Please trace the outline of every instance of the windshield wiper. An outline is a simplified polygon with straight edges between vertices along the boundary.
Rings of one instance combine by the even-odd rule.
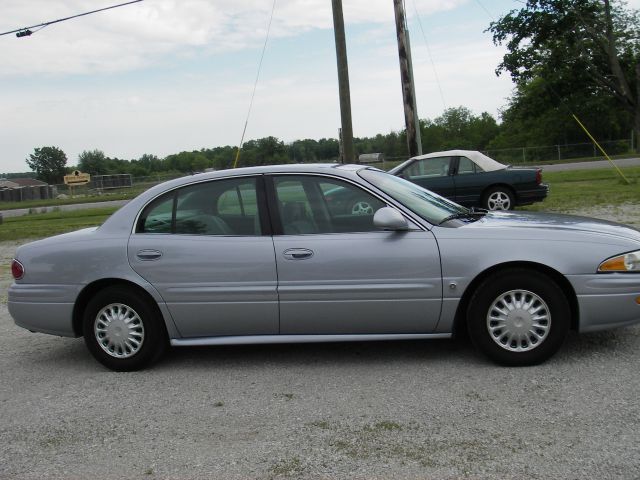
[[[472,209],[466,212],[459,212],[448,216],[438,223],[438,225],[442,225],[444,223],[454,219],[459,219],[464,218],[476,220],[486,215],[487,211],[482,209],[476,210]]]

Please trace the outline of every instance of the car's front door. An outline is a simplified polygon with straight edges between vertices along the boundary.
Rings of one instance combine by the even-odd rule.
[[[453,166],[456,159],[454,155],[441,157],[429,158],[416,160],[405,168],[399,175],[406,179],[440,195],[453,200],[455,197],[455,185],[453,177]]]
[[[272,177],[271,210],[281,231],[274,238],[278,277],[278,290],[280,302],[280,333],[285,334],[371,334],[394,333],[430,333],[435,329],[441,311],[442,291],[440,260],[437,246],[433,234],[417,227],[405,232],[379,231],[373,225],[373,214],[386,203],[355,185],[329,177],[305,175],[281,175]]]
[[[158,198],[144,209],[128,245],[129,262],[134,270],[156,288],[165,302],[182,337],[200,337],[204,336],[278,334],[278,318],[277,280],[272,238],[264,220],[264,194],[262,176],[214,180],[183,187]]]
[[[487,186],[485,174],[476,164],[466,157],[460,156],[454,166],[454,173],[453,177],[455,184],[455,201],[465,206],[480,206],[482,192]]]

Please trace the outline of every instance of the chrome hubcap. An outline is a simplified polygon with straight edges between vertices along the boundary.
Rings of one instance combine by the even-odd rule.
[[[353,205],[352,210],[352,214],[355,215],[369,215],[373,214],[373,208],[368,202],[360,201]]]
[[[487,328],[491,338],[498,345],[508,351],[519,352],[529,351],[542,344],[548,335],[551,324],[551,316],[547,305],[541,297],[527,290],[512,290],[501,295],[490,305],[486,320]]]
[[[509,210],[511,202],[509,196],[504,192],[497,191],[491,194],[488,198],[488,206],[489,210]]]
[[[94,331],[96,339],[101,348],[109,355],[116,358],[129,358],[136,354],[140,349],[144,340],[144,327],[141,319],[137,313],[130,307],[126,305],[118,303],[114,303],[106,306],[97,314],[94,325]]]

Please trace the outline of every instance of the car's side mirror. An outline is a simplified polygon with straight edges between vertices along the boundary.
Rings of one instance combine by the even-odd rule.
[[[382,230],[399,231],[404,231],[409,230],[409,225],[407,221],[401,213],[395,209],[390,207],[383,207],[376,211],[373,218],[373,222],[375,227]]]

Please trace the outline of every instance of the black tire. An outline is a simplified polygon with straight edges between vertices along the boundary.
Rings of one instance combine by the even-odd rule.
[[[101,363],[112,370],[121,371],[132,371],[141,369],[158,360],[168,347],[168,335],[157,307],[143,296],[123,286],[114,286],[103,289],[94,296],[86,307],[83,318],[83,332],[85,344],[93,356]],[[121,341],[125,332],[128,336],[127,341]],[[114,342],[109,342],[109,338],[113,338]]]
[[[511,189],[505,186],[495,186],[490,188],[483,194],[482,203],[483,208],[491,211],[500,210],[513,210],[515,206],[515,197]]]
[[[552,278],[535,270],[521,269],[508,269],[496,273],[485,279],[476,290],[471,298],[467,312],[467,327],[472,341],[478,350],[497,363],[510,366],[520,366],[535,365],[543,362],[553,355],[563,344],[570,326],[570,308],[566,297],[561,289]]]

